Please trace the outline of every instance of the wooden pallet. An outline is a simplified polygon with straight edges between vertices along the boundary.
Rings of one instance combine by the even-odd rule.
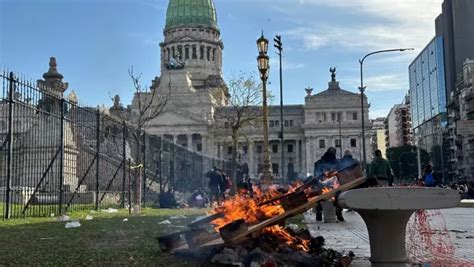
[[[248,230],[242,233],[235,236],[228,241],[231,243],[238,243],[244,240],[249,236],[254,234],[258,234],[263,228],[275,225],[289,218],[302,213],[312,208],[316,207],[319,202],[323,201],[328,200],[334,197],[340,192],[346,191],[356,187],[362,184],[366,181],[365,177],[360,177],[339,187],[319,196],[311,198],[304,204],[295,208],[261,222],[258,224],[249,227]],[[210,241],[199,246],[200,247],[213,246],[223,244],[224,242],[222,238],[217,238],[217,239]],[[187,249],[187,246],[182,246],[177,249]]]

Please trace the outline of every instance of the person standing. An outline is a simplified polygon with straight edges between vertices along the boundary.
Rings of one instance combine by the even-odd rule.
[[[369,186],[379,185],[384,186],[393,186],[393,176],[391,167],[388,161],[382,157],[382,154],[380,150],[375,150],[375,157],[370,165],[369,174],[368,178]]]
[[[321,181],[326,177],[328,173],[333,172],[338,170],[340,166],[340,162],[336,157],[337,152],[334,147],[330,147],[320,159],[314,163],[314,177],[320,181]],[[322,207],[319,203],[316,208],[316,221],[322,221]],[[342,209],[336,206],[336,216],[338,221],[344,221],[342,214]]]
[[[206,176],[210,178],[209,184],[210,194],[210,199],[211,205],[215,200],[219,205],[220,203],[221,190],[220,190],[222,183],[222,178],[220,174],[218,172],[216,167],[213,167],[212,171],[209,172]]]
[[[436,185],[436,179],[434,174],[433,169],[431,164],[427,164],[425,167],[423,177],[423,181],[425,186],[428,187],[435,187]]]

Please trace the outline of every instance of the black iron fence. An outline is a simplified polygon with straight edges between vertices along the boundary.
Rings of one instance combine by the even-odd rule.
[[[207,157],[175,144],[161,137],[144,134],[137,140],[133,126],[101,112],[98,109],[80,106],[72,99],[66,99],[47,88],[43,88],[23,78],[16,77],[13,73],[1,72],[2,88],[0,99],[0,212],[5,219],[29,216],[49,216],[79,209],[97,209],[107,207],[125,207],[141,196],[140,200],[143,206],[150,205],[156,206],[159,193],[167,190],[186,192],[206,188],[206,180],[205,173],[215,166],[230,172],[230,163]]]

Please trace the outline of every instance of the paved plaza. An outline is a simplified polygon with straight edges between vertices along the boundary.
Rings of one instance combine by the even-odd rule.
[[[368,233],[364,222],[357,212],[347,212],[346,209],[343,213],[346,222],[330,223],[315,222],[315,213],[310,212],[305,213],[305,220],[308,224],[308,228],[313,236],[323,236],[326,241],[326,247],[345,252],[353,251],[356,256],[355,266],[365,266],[368,262],[370,255],[370,249]],[[446,222],[446,227],[449,232],[451,240],[455,247],[455,259],[462,259],[470,261],[474,264],[474,208],[452,208],[440,211]]]

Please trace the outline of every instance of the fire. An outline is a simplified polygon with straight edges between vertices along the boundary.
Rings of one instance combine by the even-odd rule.
[[[258,187],[254,186],[253,191],[253,196],[251,197],[246,190],[241,190],[236,196],[224,200],[219,207],[214,208],[211,213],[213,214],[222,212],[225,214],[224,217],[212,221],[216,225],[215,229],[217,232],[219,228],[229,223],[238,219],[244,219],[247,223],[251,225],[280,214],[284,212],[283,208],[279,204],[273,205],[258,206],[258,203],[274,198],[282,194],[277,191],[276,185],[271,187],[265,194]]]
[[[285,229],[283,227],[279,225],[275,225],[275,226],[268,227],[264,229],[263,228],[263,233],[266,234],[270,234],[275,236],[280,240],[289,246],[300,250],[309,251],[309,245],[310,241],[294,236],[293,236]]]
[[[266,192],[262,192],[257,186],[254,186],[252,195],[245,190],[241,190],[238,194],[223,201],[220,206],[213,208],[210,214],[223,213],[224,216],[213,221],[215,231],[219,232],[220,228],[228,224],[237,220],[242,219],[249,225],[255,225],[269,218],[276,216],[285,212],[283,208],[278,201],[264,205],[259,205],[259,203],[281,196],[283,193],[279,191],[277,186],[270,186]],[[309,251],[309,245],[310,241],[293,235],[281,225],[274,225],[263,229],[262,232],[265,235],[269,235],[274,237],[281,242],[297,250]],[[324,180],[323,182],[322,194],[329,192],[330,190],[339,186],[338,180],[335,177]],[[299,182],[289,187],[286,193],[295,192],[303,183]],[[305,192],[312,191],[309,187]]]

